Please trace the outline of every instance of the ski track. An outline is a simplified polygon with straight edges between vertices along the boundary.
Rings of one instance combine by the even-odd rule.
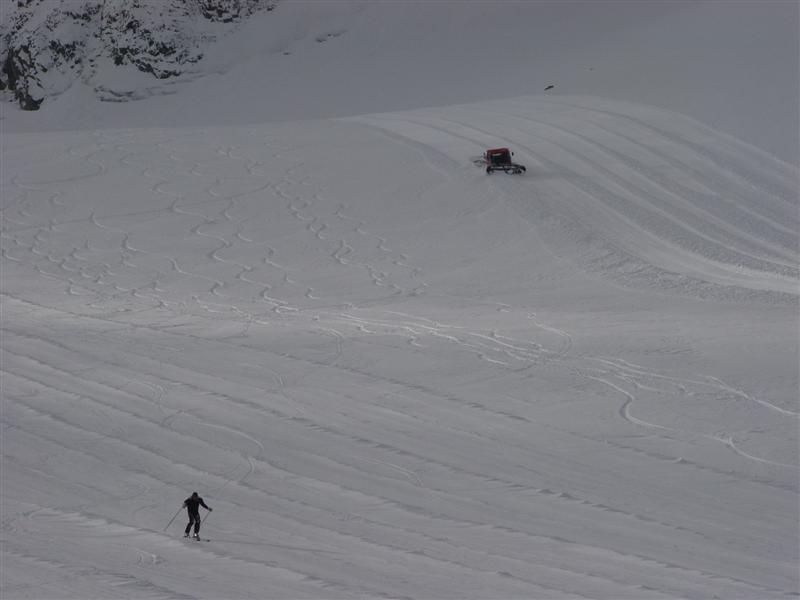
[[[518,485],[513,481],[504,481],[501,479],[492,478],[491,480],[479,482],[476,481],[477,487],[485,487],[486,483],[491,483],[491,481],[498,482],[505,486],[512,486],[512,489]],[[311,428],[321,431],[327,431],[335,435],[339,435],[335,429],[331,429],[327,427],[323,427],[318,424],[313,424]],[[232,479],[232,475],[226,473],[221,474],[218,479],[223,479],[222,486],[226,485]],[[567,493],[563,493],[558,496],[561,497],[568,498],[572,500],[575,500],[573,496]],[[454,472],[459,473],[466,474],[469,472],[462,469],[463,468],[459,468]],[[245,477],[241,477],[236,483],[236,485],[242,485]],[[207,480],[211,478],[213,479],[210,473],[206,473],[203,479]],[[404,451],[400,454],[408,456],[414,456],[407,451]],[[544,489],[542,493],[549,494],[557,492],[552,492],[548,489]],[[170,387],[174,387],[177,382],[168,382]],[[244,439],[250,439],[251,436],[247,434],[243,434]],[[608,510],[606,507],[599,506],[598,508],[603,511]],[[367,442],[372,446],[378,442],[373,441]],[[381,442],[378,447],[386,447],[385,443]],[[591,506],[593,504],[583,501],[582,504]],[[425,457],[417,457],[427,461],[431,463],[430,459],[425,459]],[[382,461],[382,462],[394,465],[394,462]],[[276,493],[272,492],[269,495],[274,498]],[[297,418],[292,417],[292,422],[297,422]],[[447,466],[446,468],[452,470],[454,466]],[[288,415],[282,415],[281,418],[285,419]],[[259,452],[261,452],[260,444],[255,444],[259,446]],[[161,387],[166,387],[162,384],[157,384]],[[641,519],[646,522],[650,519]],[[360,438],[356,437],[355,439],[357,442]],[[614,509],[614,512],[621,512],[615,509]],[[395,452],[399,450],[395,449],[392,451]],[[480,409],[478,406],[474,408]],[[165,481],[163,485],[167,485]],[[576,500],[580,501],[580,497]],[[623,515],[626,511],[622,511]],[[196,391],[200,393],[200,390]],[[210,392],[216,394],[216,392]],[[483,477],[479,478],[483,480]],[[381,500],[385,502],[385,499]],[[184,383],[183,385],[188,385]],[[394,466],[395,470],[397,470]]]
[[[213,132],[153,130],[63,134],[64,156],[54,176],[41,178],[19,165],[2,179],[2,258],[8,284],[3,287],[3,460],[20,482],[4,493],[3,560],[16,569],[42,571],[41,586],[4,580],[3,595],[56,596],[66,589],[112,597],[192,597],[189,579],[212,564],[242,587],[225,591],[208,577],[208,594],[236,596],[269,578],[266,597],[387,597],[782,598],[797,596],[792,536],[784,521],[796,497],[796,464],[772,458],[786,440],[757,436],[755,450],[747,442],[754,433],[796,428],[798,412],[727,383],[715,375],[657,370],[617,357],[576,351],[579,335],[554,324],[535,307],[501,303],[472,319],[459,312],[429,309],[437,276],[405,240],[364,209],[363,199],[336,196],[299,146],[254,129],[225,140]],[[455,221],[474,219],[507,204],[527,219],[547,216],[591,231],[602,243],[586,249],[576,265],[627,286],[693,297],[794,306],[797,298],[796,223],[790,219],[792,183],[782,169],[710,131],[702,144],[683,122],[662,124],[660,114],[601,104],[514,101],[345,119],[335,127],[367,126],[387,143],[413,149],[438,180],[416,197],[474,174],[465,158],[490,145],[509,145],[528,158],[528,176],[481,183],[501,200],[456,211]],[[519,393],[538,376],[570,381],[568,393],[589,399],[605,430],[594,435],[548,415],[535,397]],[[216,511],[206,527],[214,543],[192,548],[159,529],[165,502],[179,503],[187,488],[202,488]],[[523,206],[540,171],[561,172],[561,179],[541,180],[542,207]],[[106,202],[86,200],[86,191],[105,189],[114,178],[137,183],[107,194]],[[604,247],[634,266],[624,278],[600,257]],[[685,398],[701,398],[721,421],[709,424]],[[717,491],[734,485],[743,501],[719,503]],[[676,476],[694,482],[691,499],[668,483]],[[45,498],[62,485],[65,503],[46,507]],[[204,351],[222,357],[217,365],[196,362]],[[504,381],[510,392],[491,396],[491,381]],[[398,356],[420,371],[393,368]],[[129,478],[124,496],[113,489]],[[662,274],[676,275],[664,289]]]

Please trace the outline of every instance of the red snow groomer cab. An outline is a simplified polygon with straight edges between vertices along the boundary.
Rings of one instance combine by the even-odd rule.
[[[486,150],[483,156],[483,161],[486,165],[486,173],[490,174],[494,171],[499,170],[513,174],[520,174],[526,172],[526,167],[520,164],[513,163],[512,160],[513,153],[507,148],[503,147]]]

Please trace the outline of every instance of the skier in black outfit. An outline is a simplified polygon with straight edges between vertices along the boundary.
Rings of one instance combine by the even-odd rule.
[[[202,506],[209,511],[213,510],[206,505],[196,491],[192,495],[184,501],[183,506],[187,508],[189,521],[185,529],[185,537],[189,536],[192,525],[194,525],[194,537],[199,539],[199,530],[201,522],[199,511],[199,507]]]

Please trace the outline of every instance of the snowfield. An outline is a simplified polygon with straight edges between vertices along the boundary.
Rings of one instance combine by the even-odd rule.
[[[118,127],[31,132],[13,128],[2,135],[2,517],[2,598],[421,598],[785,599],[800,596],[798,577],[798,168],[758,147],[672,110],[597,95],[517,95],[512,97],[320,119],[180,127]],[[185,510],[166,526],[194,489],[212,506],[199,541],[182,539]],[[493,146],[509,146],[526,175],[485,174],[471,159]]]

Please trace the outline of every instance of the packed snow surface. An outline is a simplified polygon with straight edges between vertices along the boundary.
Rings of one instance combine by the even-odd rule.
[[[2,598],[687,598],[772,599],[798,596],[798,169],[758,147],[673,110],[598,95],[519,95],[508,98],[370,111],[333,118],[231,124],[126,126],[26,133],[25,114],[9,113],[19,126],[3,134],[2,200],[2,588]],[[526,175],[485,174],[472,160],[494,146],[510,146]],[[183,501],[196,490],[211,508],[198,541],[183,540]],[[116,106],[124,117],[141,109]]]

